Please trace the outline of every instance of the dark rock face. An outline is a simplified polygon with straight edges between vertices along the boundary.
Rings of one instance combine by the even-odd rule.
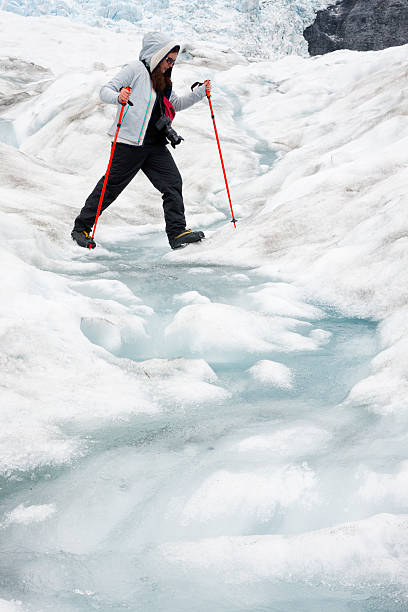
[[[318,55],[341,49],[348,49],[364,51],[371,50],[378,50],[408,43],[408,0],[342,0],[324,10],[318,11],[315,22],[304,31],[304,36],[308,43],[310,55]]]

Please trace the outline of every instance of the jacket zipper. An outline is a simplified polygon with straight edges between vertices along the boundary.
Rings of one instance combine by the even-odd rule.
[[[142,125],[139,135],[138,140],[138,145],[140,144],[140,140],[143,130],[145,124],[146,118],[150,104],[151,100],[152,92],[152,83],[151,81],[151,86],[149,99],[145,114]]]

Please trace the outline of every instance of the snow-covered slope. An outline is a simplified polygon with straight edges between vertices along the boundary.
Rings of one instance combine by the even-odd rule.
[[[0,142],[1,354],[0,468],[3,476],[0,512],[0,535],[7,538],[7,555],[0,556],[0,608],[8,611],[141,609],[151,612],[280,609],[290,612],[325,610],[404,611],[407,603],[407,302],[406,295],[408,259],[405,196],[407,180],[407,76],[405,47],[367,54],[344,52],[313,59],[290,57],[274,62],[251,63],[221,42],[216,46],[192,40],[174,69],[175,89],[181,93],[197,80],[212,77],[214,106],[239,227],[232,227],[206,100],[176,117],[175,127],[186,141],[173,153],[183,175],[188,224],[206,229],[207,241],[175,253],[167,250],[159,196],[139,175],[97,225],[97,249],[88,254],[74,245],[69,235],[74,217],[106,165],[113,108],[99,102],[97,89],[125,61],[137,55],[141,37],[95,28],[56,17],[22,17],[1,11],[2,64],[8,70],[1,84]]]

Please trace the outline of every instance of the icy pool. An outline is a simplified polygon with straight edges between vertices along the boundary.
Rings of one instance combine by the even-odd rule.
[[[392,566],[392,549],[399,546],[399,521],[387,513],[375,516],[375,503],[364,498],[359,464],[373,470],[386,468],[392,462],[388,451],[374,452],[370,445],[378,424],[375,416],[347,404],[348,391],[369,372],[369,361],[377,351],[375,325],[365,320],[348,320],[302,299],[298,290],[288,284],[261,277],[255,269],[191,266],[162,257],[169,251],[162,234],[135,236],[127,242],[109,243],[109,230],[104,230],[104,248],[91,254],[98,266],[94,275],[69,275],[73,290],[123,310],[122,330],[99,317],[84,317],[80,328],[89,341],[126,363],[143,362],[145,375],[157,388],[158,411],[117,420],[65,425],[65,434],[86,441],[84,456],[68,466],[21,473],[3,483],[1,536],[7,543],[1,556],[1,576],[4,598],[21,601],[28,611],[51,610],[70,612],[80,610],[164,612],[219,611],[398,611],[407,610],[401,574]],[[162,387],[157,378],[169,381]],[[378,535],[387,532],[385,541]]]

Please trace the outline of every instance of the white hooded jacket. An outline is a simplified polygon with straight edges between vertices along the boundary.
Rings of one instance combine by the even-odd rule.
[[[143,61],[149,65],[151,72],[163,60],[172,49],[181,45],[162,32],[148,32],[143,39],[143,44],[139,59],[126,65],[105,85],[100,89],[100,98],[105,102],[117,105],[118,109],[115,121],[108,132],[109,136],[114,136],[119,118],[121,105],[118,101],[118,96],[121,89],[127,87],[133,89],[129,99],[134,105],[129,107],[120,130],[120,137],[129,142],[136,145],[142,145],[157,95],[153,89],[151,77]],[[176,111],[184,110],[203,98],[205,94],[205,85],[195,87],[194,91],[184,96],[178,97],[173,91],[170,97],[170,101],[173,105]]]

